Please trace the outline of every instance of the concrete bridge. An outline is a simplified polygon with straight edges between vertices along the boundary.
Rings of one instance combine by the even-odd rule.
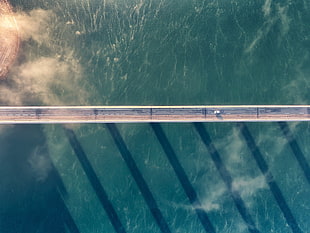
[[[310,105],[217,105],[204,105],[200,106],[0,106],[0,124],[19,124],[76,123],[127,123],[150,122],[261,122],[284,121],[310,121]]]

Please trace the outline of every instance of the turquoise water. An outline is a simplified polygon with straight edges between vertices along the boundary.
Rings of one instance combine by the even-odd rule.
[[[20,55],[7,80],[0,83],[0,99],[2,105],[152,105],[219,104],[309,104],[310,71],[309,67],[310,5],[307,0],[285,1],[267,0],[263,1],[147,0],[12,0],[20,30],[22,41]],[[237,125],[227,123],[203,124],[232,180],[232,190],[228,188],[210,153],[193,124],[161,124],[162,128],[201,204],[192,206],[180,180],[152,128],[149,124],[118,124],[117,127],[163,218],[171,232],[198,233],[205,231],[196,211],[201,210],[206,213],[216,232],[248,232],[248,227],[237,208],[230,191],[236,191],[240,196],[256,230],[263,232],[292,232],[292,222],[284,216],[268,184],[268,176],[263,174]],[[61,125],[29,125],[25,126],[1,126],[0,131],[0,178],[0,232],[16,233],[30,232],[78,232],[87,233],[116,232],[92,185],[96,178],[89,179],[91,171],[83,167],[77,156],[82,151],[70,144],[70,138]],[[126,232],[161,232],[137,182],[124,160],[108,128],[102,124],[64,125],[74,133]],[[300,230],[307,233],[310,227],[309,214],[309,183],[290,145],[276,123],[248,123],[248,128],[261,154],[281,193]],[[309,143],[309,123],[288,123],[289,128],[300,149],[297,156],[303,155],[309,164]]]

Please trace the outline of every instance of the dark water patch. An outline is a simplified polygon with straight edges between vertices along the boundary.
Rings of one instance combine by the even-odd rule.
[[[162,232],[167,233],[171,232],[160,210],[159,209],[157,204],[147,184],[137,166],[129,150],[128,149],[115,124],[111,123],[112,124],[106,124],[106,126],[114,140],[114,141],[120,152],[130,171],[140,190],[150,210],[158,225]]]
[[[124,233],[126,232],[111,202],[110,201],[106,192],[101,184],[99,179],[96,174],[81,145],[76,137],[74,131],[70,129],[64,128],[66,134],[72,147],[82,166],[96,194],[107,214],[116,232],[120,233]]]
[[[307,161],[305,156],[301,150],[299,145],[298,144],[287,123],[285,122],[278,122],[280,128],[282,132],[286,138],[296,159],[298,162],[309,184],[310,184],[310,169],[308,161]]]
[[[160,124],[156,123],[151,123],[151,126],[164,151],[180,182],[189,200],[196,212],[200,221],[202,224],[206,232],[215,232],[215,230],[207,214],[203,209],[199,199],[198,200],[197,194],[190,182],[186,174],[175,153],[173,149],[161,127]]]
[[[248,212],[247,208],[238,191],[233,189],[232,185],[233,181],[233,180],[227,169],[223,163],[223,162],[208,133],[202,123],[194,123],[194,125],[201,138],[203,142],[206,146],[216,167],[222,178],[227,187],[230,194],[233,199],[238,210],[243,219],[247,226],[249,232],[258,233],[259,231],[255,225],[255,224],[251,216]]]
[[[241,133],[243,136],[247,145],[251,152],[258,166],[262,173],[265,177],[266,183],[268,184],[269,188],[277,202],[288,224],[294,233],[300,233],[302,232],[297,223],[296,220],[287,204],[287,203],[278,185],[274,180],[273,176],[269,169],[268,165],[264,159],[251,134],[247,127],[244,123],[237,123],[238,128],[240,129]]]
[[[75,222],[70,213],[70,212],[67,207],[63,199],[60,197],[59,201],[62,205],[62,217],[66,225],[70,232],[71,233],[80,233],[80,232]]]
[[[66,229],[67,221],[64,216],[67,218],[71,217],[69,211],[64,211],[66,207],[60,196],[66,196],[66,190],[62,181],[57,171],[50,160],[44,133],[39,125],[18,125],[7,128],[3,128],[0,138],[0,203],[0,233],[20,233],[39,232],[52,233],[57,232],[62,233],[66,233]]]

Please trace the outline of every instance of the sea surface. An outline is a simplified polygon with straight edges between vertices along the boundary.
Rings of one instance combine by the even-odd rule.
[[[161,232],[186,233],[219,232],[223,233],[264,232],[310,232],[310,145],[310,123],[207,123],[203,124],[181,123],[146,124],[14,125],[0,125],[0,233],[101,233],[124,232],[130,233]],[[91,0],[10,0],[20,32],[21,44],[19,55],[6,80],[0,82],[0,105],[197,105],[230,104],[310,104],[310,2],[306,0]]]

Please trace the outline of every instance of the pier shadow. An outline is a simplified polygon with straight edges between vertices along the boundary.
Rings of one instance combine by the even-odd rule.
[[[289,207],[288,206],[286,201],[278,185],[274,179],[272,174],[269,169],[268,165],[263,157],[250,132],[248,128],[245,123],[237,123],[237,127],[238,127],[241,133],[244,138],[247,145],[260,170],[264,176],[267,184],[284,216],[288,225],[289,225],[293,233],[302,233],[302,232],[297,223]]]
[[[300,148],[287,123],[285,122],[278,122],[278,124],[283,134],[287,140],[293,153],[307,180],[310,185],[310,169],[309,164]]]
[[[216,167],[227,188],[229,193],[233,200],[239,212],[239,213],[247,226],[249,232],[253,233],[257,233],[259,232],[255,225],[255,224],[251,216],[248,211],[244,202],[241,197],[239,192],[238,191],[233,189],[232,185],[233,181],[232,177],[223,163],[223,162],[209,135],[204,126],[202,123],[193,123],[196,130],[200,136],[201,139],[205,145],[208,150],[212,160]]]
[[[195,190],[191,184],[189,180],[173,149],[168,139],[159,123],[150,123],[151,126],[166,155],[186,194],[191,204],[195,210],[198,217],[206,232],[215,232],[214,226],[212,224],[205,210],[200,206],[202,206],[200,201]]]
[[[31,232],[58,233],[66,233],[67,229],[72,233],[80,233],[64,202],[67,195],[65,188],[60,176],[51,161],[46,144],[45,136],[40,125],[18,125],[1,128],[0,141],[0,207],[0,233],[27,233]]]
[[[152,194],[147,184],[137,166],[134,160],[123,139],[114,123],[108,123],[110,124],[105,124],[111,135],[117,147],[131,174],[140,190],[143,197],[150,210],[150,211],[159,227],[162,233],[169,233],[171,232]]]
[[[109,199],[107,194],[102,185],[98,177],[93,168],[84,151],[73,130],[63,127],[64,130],[72,148],[74,151],[82,167],[85,172],[88,179],[98,198],[106,212],[107,215],[112,225],[117,233],[124,233],[126,232],[113,206]]]

